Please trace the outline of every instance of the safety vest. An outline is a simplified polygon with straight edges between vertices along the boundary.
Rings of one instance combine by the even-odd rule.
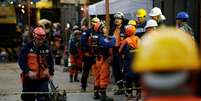
[[[33,47],[32,48],[31,47],[27,56],[27,64],[30,69],[37,74],[37,78],[35,79],[39,80],[42,79],[49,78],[50,75],[49,74],[48,63],[47,62],[49,51],[48,49],[43,49],[39,50]]]
[[[127,42],[129,46],[135,49],[139,47],[139,38],[133,35],[125,39]]]

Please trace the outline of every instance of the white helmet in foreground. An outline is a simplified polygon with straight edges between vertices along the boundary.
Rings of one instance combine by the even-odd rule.
[[[151,19],[149,20],[148,20],[146,24],[145,29],[151,27],[157,27],[158,25],[156,21],[152,19]]]

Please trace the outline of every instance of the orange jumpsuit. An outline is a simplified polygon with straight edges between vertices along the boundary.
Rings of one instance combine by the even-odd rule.
[[[70,54],[70,62],[72,67],[71,68],[69,71],[70,73],[70,75],[78,74],[78,71],[81,69],[82,65],[82,53],[80,49],[78,49],[78,55],[77,56]]]
[[[106,88],[107,88],[107,85],[108,87],[110,77],[109,76],[110,72],[109,71],[109,65],[106,61],[109,57],[110,56],[109,49],[113,47],[115,43],[115,38],[110,39],[110,40],[106,38],[100,34],[97,34],[100,36],[98,36],[99,38],[97,39],[99,44],[97,45],[100,45],[96,48],[98,52],[96,58],[95,64],[92,65],[92,69],[94,80],[95,87]]]
[[[73,75],[74,77],[74,81],[78,81],[77,79],[78,71],[81,69],[82,65],[82,53],[80,45],[80,39],[76,37],[75,37],[71,39],[70,42],[70,58],[71,68],[69,70],[70,74],[70,78],[71,80],[69,81],[72,81]]]
[[[92,66],[92,70],[94,78],[94,84],[96,87],[105,88],[108,86],[109,82],[109,64],[108,64],[104,61],[102,55],[100,59],[101,60],[96,60],[96,63]]]

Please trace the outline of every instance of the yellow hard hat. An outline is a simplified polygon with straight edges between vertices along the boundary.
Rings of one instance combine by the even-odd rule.
[[[169,71],[188,70],[195,70],[200,69],[200,59],[197,46],[195,42],[190,35],[181,30],[175,28],[171,28],[163,27],[165,28],[160,28],[157,30],[147,34],[142,38],[142,42],[141,45],[140,50],[136,55],[135,59],[132,66],[133,66],[133,70],[136,72],[152,72]]]
[[[128,25],[131,25],[136,26],[136,21],[134,20],[129,20]]]
[[[97,17],[95,17],[91,19],[91,22],[94,23],[100,22],[100,19]]]
[[[136,17],[146,17],[147,13],[145,9],[141,8],[137,10],[136,13]]]

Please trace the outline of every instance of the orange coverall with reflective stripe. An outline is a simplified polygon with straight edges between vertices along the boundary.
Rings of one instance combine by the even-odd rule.
[[[109,73],[110,75],[109,70],[109,64],[104,61],[102,55],[100,59],[101,60],[97,60],[96,58],[96,63],[92,65],[92,70],[94,79],[94,83],[96,87],[104,88],[108,88],[107,87],[109,83]]]

